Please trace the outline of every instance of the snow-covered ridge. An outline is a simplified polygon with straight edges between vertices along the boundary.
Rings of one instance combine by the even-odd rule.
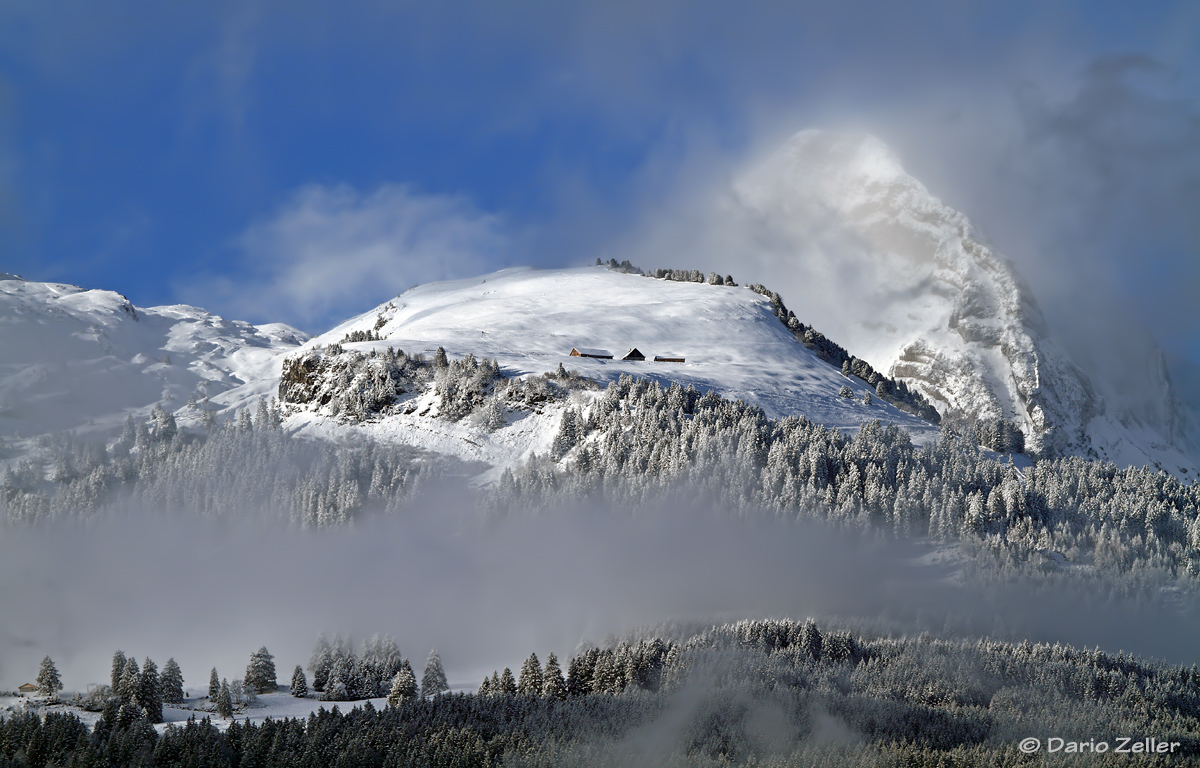
[[[1173,471],[1196,464],[1181,447],[1174,424],[1177,407],[1165,376],[1160,377],[1163,420],[1132,419],[1072,362],[1068,354],[1054,342],[1030,290],[1013,267],[977,233],[966,216],[940,201],[906,171],[885,144],[870,136],[806,131],[799,133],[736,185],[729,201],[733,215],[769,236],[762,239],[778,244],[775,257],[791,259],[797,278],[775,287],[834,339],[923,392],[951,422],[979,417],[1015,419],[1027,434],[1030,450],[1050,454],[1096,454],[1124,464],[1162,464]]]
[[[119,426],[130,412],[144,413],[160,403],[173,410],[182,409],[191,398],[227,403],[230,397],[247,398],[278,374],[279,354],[298,346],[309,338],[304,333],[280,323],[261,326],[226,319],[186,304],[138,309],[124,296],[107,290],[88,290],[72,285],[3,278],[0,283],[0,433],[8,439],[18,434],[25,437],[67,429],[106,430]]]
[[[906,427],[919,440],[938,431],[934,426],[878,399],[865,403],[871,387],[819,359],[779,322],[768,299],[744,288],[658,280],[597,267],[558,270],[511,269],[478,278],[420,286],[309,341],[301,352],[339,344],[349,352],[381,353],[390,348],[430,359],[441,346],[452,361],[468,355],[497,362],[504,377],[542,376],[561,365],[605,386],[624,374],[711,391],[761,407],[770,416],[803,415],[817,423],[851,432],[874,419]],[[291,415],[287,425],[315,434],[332,435],[349,430],[497,466],[519,463],[532,451],[546,452],[555,433],[563,405],[550,405],[539,413],[515,415],[503,429],[489,431],[472,422],[422,417],[437,410],[432,395],[430,402],[411,405],[365,424],[353,424],[311,411]],[[616,354],[612,360],[569,356],[578,347],[600,348]],[[633,347],[647,358],[641,362],[618,359]],[[685,362],[654,362],[654,355],[683,357]],[[587,393],[574,394],[575,405],[586,406]],[[347,337],[380,340],[346,342]],[[850,398],[840,394],[848,386]]]

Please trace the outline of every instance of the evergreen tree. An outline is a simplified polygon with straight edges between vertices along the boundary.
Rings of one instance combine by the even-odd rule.
[[[331,646],[323,634],[318,637],[312,656],[310,657],[309,668],[314,673],[313,684],[313,689],[318,692],[323,692],[333,663]]]
[[[163,703],[174,704],[182,703],[184,699],[183,682],[184,682],[180,668],[173,658],[169,658],[165,664],[160,675],[160,688],[162,692]]]
[[[291,681],[290,694],[298,698],[303,698],[307,697],[308,691],[307,681],[302,666],[298,664],[295,668]]]
[[[264,645],[257,651],[253,653],[247,668],[244,682],[246,687],[256,693],[263,693],[275,691],[277,687],[276,670],[272,656]]]
[[[42,661],[40,667],[36,680],[39,692],[42,696],[51,697],[55,696],[63,687],[59,674],[54,663],[50,657],[46,656]]]
[[[154,724],[162,722],[162,696],[158,671],[155,664],[150,658],[146,658],[140,676],[135,703],[142,708],[146,718],[150,723]]]
[[[435,648],[429,654],[421,682],[421,688],[420,692],[423,697],[434,696],[449,690],[448,682],[439,656]]]
[[[121,678],[123,674],[126,662],[126,658],[124,654],[121,650],[117,650],[113,657],[111,677],[111,688],[114,694],[119,692]]]
[[[226,680],[222,680],[220,684],[216,698],[216,713],[221,717],[225,719],[231,718],[233,714],[233,701],[229,686]]]
[[[417,680],[407,660],[403,660],[400,669],[396,674],[392,682],[391,689],[387,698],[388,704],[392,706],[398,706],[401,701],[415,699],[418,694]]]
[[[500,675],[498,688],[501,694],[507,696],[515,696],[517,693],[517,683],[510,669],[507,666]]]
[[[443,347],[439,346],[436,351],[433,364],[435,368],[445,368],[449,366],[447,354]]]
[[[555,699],[562,699],[566,698],[567,688],[556,656],[552,651],[548,656],[543,676],[543,682],[542,695]]]
[[[139,668],[135,659],[131,657],[126,660],[125,668],[122,675],[117,693],[122,702],[135,702],[139,691],[141,677]]]
[[[491,686],[491,679],[486,674],[480,687],[477,695],[482,696],[488,696],[492,695]]]
[[[211,671],[208,692],[208,698],[210,702],[214,702],[217,700],[220,690],[221,685],[216,668],[214,667]]]
[[[523,664],[519,674],[518,693],[524,696],[541,696],[543,685],[543,678],[540,663],[535,653],[531,653],[531,655]]]

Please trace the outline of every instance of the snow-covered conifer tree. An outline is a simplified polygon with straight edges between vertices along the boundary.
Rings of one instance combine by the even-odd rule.
[[[295,668],[291,681],[290,694],[298,698],[307,698],[308,688],[306,677],[302,666],[298,664]]]
[[[535,653],[531,653],[531,655],[523,664],[519,674],[518,693],[524,696],[538,696],[542,694],[543,680],[540,662]]]
[[[162,693],[163,703],[174,704],[182,703],[184,699],[183,682],[184,682],[180,668],[174,658],[169,658],[165,664],[160,675],[160,686]]]
[[[416,678],[407,660],[402,660],[400,668],[393,680],[387,700],[389,705],[396,706],[402,701],[414,699],[418,696],[418,690]]]
[[[231,692],[227,680],[222,680],[219,686],[218,692],[215,703],[216,713],[221,717],[225,719],[231,718],[233,714],[233,701]]]
[[[427,697],[437,695],[450,690],[440,657],[434,648],[428,656],[421,682],[421,697]]]
[[[208,692],[208,697],[211,702],[215,702],[219,694],[221,685],[216,668],[214,667],[211,671]]]
[[[505,696],[517,696],[517,683],[510,669],[507,666],[500,675],[498,688],[501,694]]]
[[[49,656],[45,656],[41,663],[36,680],[39,693],[43,696],[52,697],[56,695],[63,687],[59,674],[53,661]]]
[[[272,656],[264,645],[252,654],[251,659],[248,665],[245,678],[245,685],[256,693],[264,693],[273,691],[277,689],[276,670]]]
[[[126,658],[124,654],[121,650],[117,650],[113,657],[111,677],[111,688],[114,693],[119,692],[121,678],[123,674],[126,662]]]
[[[132,702],[136,701],[140,684],[140,670],[135,659],[131,657],[128,658],[118,687],[117,694],[123,702]]]
[[[162,696],[158,671],[154,662],[147,656],[141,671],[135,703],[142,708],[147,720],[152,724],[162,722]]]
[[[543,683],[542,694],[548,698],[561,699],[565,698],[567,693],[565,681],[556,655],[552,652],[548,655],[543,676]]]

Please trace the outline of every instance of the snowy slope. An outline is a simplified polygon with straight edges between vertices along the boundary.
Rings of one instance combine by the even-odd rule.
[[[281,353],[293,349],[309,337],[283,324],[257,326],[228,320],[187,305],[137,308],[124,297],[111,291],[83,289],[72,285],[26,281],[7,274],[0,282],[0,435],[10,439],[18,434],[25,437],[62,430],[101,431],[121,425],[129,412],[144,412],[159,403],[186,416],[189,397],[202,402],[206,396],[220,406],[235,388],[244,398],[270,384],[272,375],[277,377]]]
[[[594,267],[560,270],[511,269],[474,279],[422,285],[307,342],[305,349],[339,342],[353,331],[375,331],[385,340],[344,344],[347,349],[395,348],[430,356],[441,345],[452,359],[469,354],[496,359],[507,376],[519,376],[554,371],[560,363],[604,385],[625,373],[693,386],[759,405],[770,416],[803,415],[815,422],[851,431],[867,420],[876,419],[908,427],[919,440],[937,428],[876,398],[870,405],[862,403],[867,384],[847,377],[801,345],[772,314],[768,300],[746,288],[666,281]],[[492,435],[467,422],[451,423],[414,415],[396,415],[353,429],[494,465],[520,460],[531,450],[545,451],[557,427],[557,412],[524,417]],[[346,427],[308,413],[292,416],[289,424],[324,434]],[[615,355],[613,361],[568,356],[573,347],[601,348]],[[623,362],[619,358],[635,346],[648,360]],[[685,363],[655,363],[653,356],[684,356]],[[854,400],[838,396],[845,384],[854,391]]]
[[[1157,405],[1131,413],[1113,388],[1089,379],[1050,336],[1039,307],[1011,264],[987,245],[964,215],[944,204],[905,171],[886,145],[870,136],[803,131],[736,184],[725,211],[739,222],[738,231],[753,233],[753,243],[746,243],[747,259],[792,267],[769,286],[781,292],[803,321],[813,323],[856,354],[920,390],[946,415],[999,417],[1019,420],[1033,450],[1106,456],[1124,464],[1162,463],[1173,471],[1196,463],[1181,444],[1175,400],[1164,370],[1151,372],[1148,395]]]

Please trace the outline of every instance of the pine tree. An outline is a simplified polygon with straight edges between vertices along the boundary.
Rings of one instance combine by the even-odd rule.
[[[42,661],[40,667],[36,680],[39,692],[42,696],[51,697],[55,696],[63,687],[59,674],[54,663],[50,657],[46,656]]]
[[[398,706],[401,701],[415,699],[418,694],[417,682],[414,674],[407,660],[403,660],[400,669],[394,677],[387,700],[388,704],[392,706]]]
[[[229,686],[226,680],[222,680],[220,684],[216,698],[216,713],[221,717],[225,719],[231,718],[233,714],[233,701]]]
[[[162,699],[164,703],[173,704],[183,703],[184,698],[182,673],[177,663],[172,657],[165,663],[160,676],[160,686],[162,693]]]
[[[482,697],[485,696],[489,696],[492,694],[491,687],[491,680],[489,676],[485,675],[477,694]]]
[[[543,682],[542,695],[556,699],[565,699],[567,691],[566,685],[556,656],[552,651],[548,656],[543,676]]]
[[[439,656],[436,649],[432,649],[428,657],[422,679],[420,692],[423,697],[434,696],[449,690],[448,682]]]
[[[444,368],[448,367],[448,360],[446,351],[441,345],[436,350],[433,364],[435,368]]]
[[[140,685],[140,671],[135,658],[128,658],[116,693],[120,698],[122,702],[135,702]]]
[[[333,663],[331,648],[324,635],[319,635],[309,663],[309,669],[314,673],[313,684],[313,689],[318,692],[324,691],[328,676]]]
[[[120,687],[120,683],[126,662],[126,658],[124,654],[121,650],[117,650],[113,657],[111,677],[111,688],[114,694],[118,693]]]
[[[308,693],[308,687],[306,678],[302,666],[298,664],[295,668],[291,681],[290,694],[298,698],[306,698]]]
[[[535,653],[531,653],[531,655],[523,664],[519,674],[519,680],[517,690],[520,695],[527,696],[536,696],[541,695],[543,684],[543,678],[539,661]]]
[[[208,698],[211,702],[215,702],[218,697],[220,689],[220,680],[216,668],[214,667],[211,672],[208,690]]]
[[[162,722],[162,696],[158,671],[155,664],[150,658],[146,658],[140,676],[135,703],[142,708],[148,721],[153,724]]]
[[[247,688],[257,693],[263,693],[275,691],[277,687],[276,670],[272,656],[264,645],[257,651],[253,653],[247,668],[244,682]]]
[[[517,693],[517,683],[510,669],[506,667],[501,674],[499,681],[499,690],[502,695],[509,696],[515,696]]]

